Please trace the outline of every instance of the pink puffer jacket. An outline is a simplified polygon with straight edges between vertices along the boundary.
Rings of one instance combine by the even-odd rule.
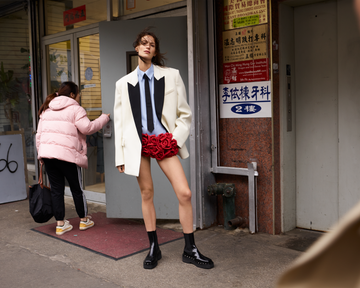
[[[41,114],[36,136],[36,144],[38,155],[38,159],[45,158],[54,158],[74,163],[81,167],[86,168],[88,167],[86,135],[91,135],[99,130],[109,121],[109,117],[105,113],[95,120],[91,121],[88,118],[85,109],[80,106],[78,102],[71,98],[66,96],[58,96],[51,101],[48,109]]]

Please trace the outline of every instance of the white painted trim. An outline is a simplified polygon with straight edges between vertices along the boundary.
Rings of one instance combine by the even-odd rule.
[[[84,193],[87,201],[91,202],[100,203],[106,205],[106,195],[105,193],[101,193],[85,190],[84,189]],[[72,197],[72,194],[69,187],[65,187],[65,196],[69,196]]]

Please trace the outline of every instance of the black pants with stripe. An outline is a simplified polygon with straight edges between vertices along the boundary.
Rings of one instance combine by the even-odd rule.
[[[84,218],[87,214],[87,204],[85,196],[83,192],[81,183],[82,179],[81,172],[81,168],[74,163],[72,163],[56,159],[51,159],[43,158],[47,174],[49,179],[52,198],[52,204],[53,208],[54,216],[57,221],[62,221],[65,217],[65,205],[64,200],[65,178],[68,182],[72,195],[77,213],[80,218]]]

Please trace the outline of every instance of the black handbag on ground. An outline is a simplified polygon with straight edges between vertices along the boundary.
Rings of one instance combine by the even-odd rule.
[[[43,177],[42,168],[43,164],[41,164],[39,180],[39,183],[29,187],[29,204],[30,212],[35,222],[40,223],[44,223],[50,220],[53,216],[52,205],[51,192],[49,187],[43,185]]]

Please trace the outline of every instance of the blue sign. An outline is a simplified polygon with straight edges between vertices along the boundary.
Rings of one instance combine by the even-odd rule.
[[[240,104],[236,105],[231,108],[231,111],[238,114],[246,114],[244,115],[253,114],[258,112],[261,110],[261,106],[260,106],[256,104],[252,104],[248,103],[250,104]]]
[[[88,82],[89,81],[91,80],[93,76],[93,72],[92,68],[88,67],[87,69],[86,67],[85,74],[85,78]]]

